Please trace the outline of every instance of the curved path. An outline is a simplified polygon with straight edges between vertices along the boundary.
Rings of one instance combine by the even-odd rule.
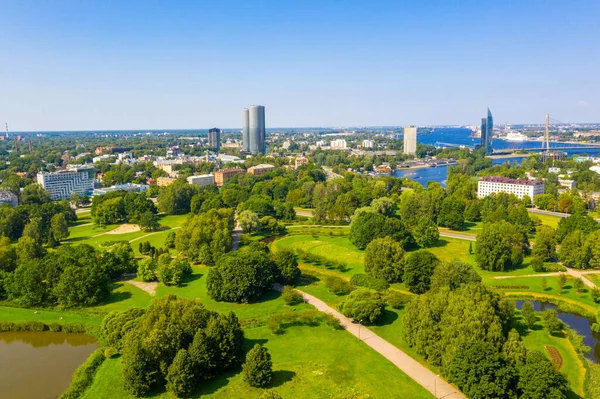
[[[334,316],[340,321],[340,325],[346,330],[386,358],[407,375],[437,398],[464,399],[468,399],[461,392],[411,357],[370,330],[354,322],[329,306],[324,302],[315,297],[300,290],[295,290],[303,295],[305,302],[312,305],[320,311]],[[283,287],[275,284],[274,289],[281,291]]]

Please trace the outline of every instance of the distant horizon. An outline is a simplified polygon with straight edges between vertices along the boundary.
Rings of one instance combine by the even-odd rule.
[[[199,128],[151,128],[129,129],[86,129],[48,130],[10,130],[9,124],[9,135],[21,133],[83,133],[87,132],[91,133],[102,132],[134,132],[138,133],[153,132],[185,131],[191,131],[208,130],[215,127],[224,130],[241,130],[241,127],[223,127],[215,126]],[[449,124],[427,125],[413,125],[407,124],[405,125],[382,125],[348,126],[312,126],[266,127],[267,131],[282,129],[373,129],[402,128],[406,126],[415,126],[419,128],[467,128],[474,124]],[[573,125],[600,125],[600,122],[571,122],[559,124],[554,123],[550,125],[566,126]],[[544,126],[544,123],[509,123],[510,126]],[[494,127],[497,128],[505,125],[503,124],[495,124]],[[5,136],[5,131],[0,131],[0,136]]]

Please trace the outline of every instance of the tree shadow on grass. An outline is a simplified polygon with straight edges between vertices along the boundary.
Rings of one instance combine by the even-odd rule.
[[[399,318],[397,313],[387,309],[385,309],[382,317],[375,323],[373,323],[373,325],[380,326],[390,325]]]
[[[320,280],[317,276],[306,274],[302,274],[298,280],[297,285],[298,286],[306,286],[318,283]]]
[[[236,369],[221,373],[215,378],[210,380],[202,381],[199,384],[199,386],[191,396],[193,398],[201,398],[206,395],[210,395],[216,393],[220,389],[228,385],[231,379],[241,372],[241,368]]]
[[[193,282],[198,280],[203,277],[203,274],[201,273],[195,273],[186,277],[182,282],[180,286],[181,287],[186,287]]]
[[[269,388],[275,388],[280,386],[293,379],[296,375],[297,374],[293,371],[285,370],[277,370],[273,372],[273,375],[272,380],[268,387]]]
[[[281,292],[273,290],[269,290],[262,296],[256,300],[251,302],[253,304],[263,303],[266,302],[277,299],[281,296]]]
[[[89,240],[88,239],[92,237],[90,236],[81,236],[83,237],[78,237],[70,238],[61,242],[64,244],[70,244],[79,241]]]
[[[111,292],[107,300],[107,303],[111,304],[126,300],[131,298],[132,297],[132,293],[128,291],[116,292],[114,291],[117,289],[123,286],[123,283],[119,282],[118,282],[111,284]]]
[[[434,248],[444,247],[449,244],[449,241],[442,238],[440,238],[436,243],[436,244],[431,247]]]

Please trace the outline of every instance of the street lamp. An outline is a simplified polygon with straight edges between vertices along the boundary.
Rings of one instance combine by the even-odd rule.
[[[358,328],[358,335],[360,341],[361,339],[360,333],[361,329],[361,323],[363,322],[362,318],[360,321],[359,319],[358,325],[359,323]]]
[[[437,379],[439,376],[440,375],[436,375],[434,378],[434,395],[436,399],[438,398],[437,393]]]

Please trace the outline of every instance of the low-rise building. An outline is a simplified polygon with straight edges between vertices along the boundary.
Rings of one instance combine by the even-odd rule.
[[[214,178],[215,184],[219,187],[223,186],[224,183],[235,175],[244,173],[245,171],[244,169],[238,168],[229,168],[231,169],[227,169],[214,172]]]
[[[215,180],[214,175],[210,174],[206,174],[204,175],[199,175],[191,176],[187,177],[187,182],[192,185],[199,185],[202,187],[212,184],[215,184]]]
[[[494,193],[506,193],[513,194],[522,199],[527,194],[532,200],[536,196],[544,193],[544,185],[543,181],[539,181],[507,178],[498,176],[487,176],[480,179],[478,183],[478,197],[482,198]]]
[[[93,195],[102,195],[114,191],[141,192],[144,192],[149,189],[149,185],[138,184],[130,183],[125,183],[127,184],[115,185],[110,187],[98,188],[93,190]]]
[[[255,166],[248,168],[248,173],[249,173],[255,176],[258,176],[265,173],[274,170],[276,167],[274,165],[266,164],[260,164]]]
[[[18,196],[16,195],[12,192],[4,190],[0,190],[0,205],[5,204],[7,204],[15,208],[18,204]]]
[[[553,173],[558,174],[560,173],[560,168],[556,167],[550,167],[548,170],[549,173]]]
[[[156,181],[158,186],[160,187],[164,187],[169,185],[176,181],[176,179],[171,177],[158,177]]]
[[[295,168],[297,168],[308,163],[308,159],[305,157],[298,157],[296,158],[295,159]]]
[[[560,186],[565,187],[569,189],[572,189],[576,187],[576,183],[574,180],[566,179],[559,179],[558,181],[560,185]]]

